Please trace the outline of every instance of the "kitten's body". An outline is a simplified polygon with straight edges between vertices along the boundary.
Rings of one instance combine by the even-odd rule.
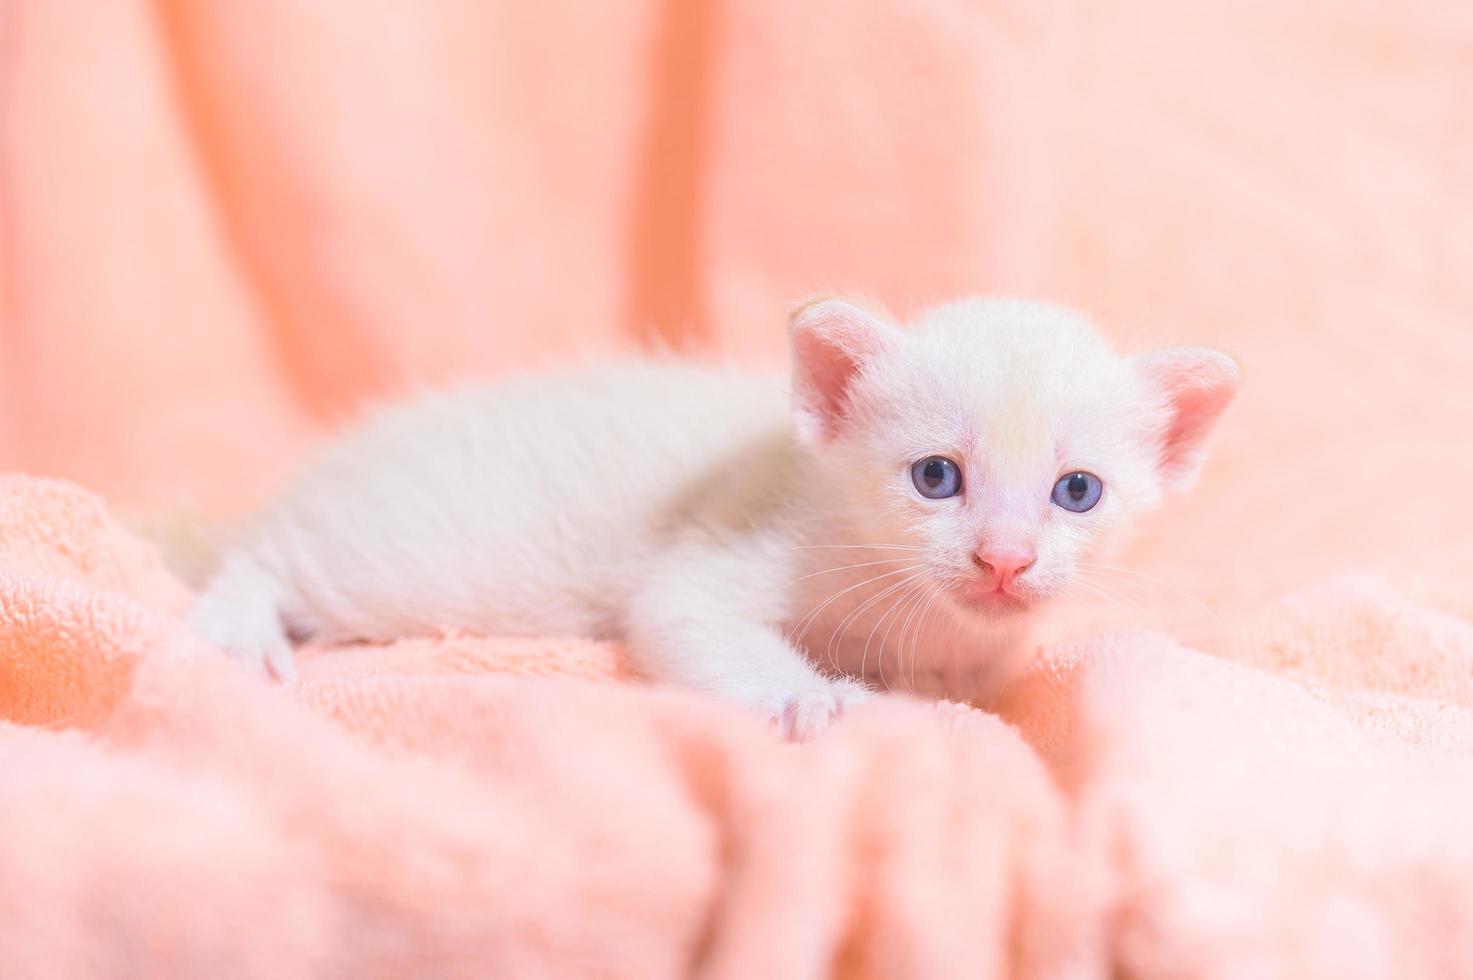
[[[1026,658],[1030,608],[1062,587],[1071,560],[1100,542],[1074,527],[1043,531],[1061,439],[1095,469],[1108,469],[1125,503],[1096,515],[1093,526],[1109,530],[1159,496],[1158,459],[1170,407],[1078,319],[1027,303],[977,303],[942,309],[908,339],[842,304],[825,303],[797,315],[796,419],[778,380],[675,364],[630,363],[440,395],[383,414],[333,449],[254,524],[238,549],[229,552],[192,618],[208,639],[288,675],[291,635],[327,640],[386,640],[450,630],[487,634],[578,635],[623,638],[645,673],[709,690],[768,712],[793,734],[808,734],[867,691],[843,676],[956,697],[981,697]],[[1038,558],[1012,594],[976,594],[972,553],[982,539],[1027,537]],[[908,481],[914,458],[942,451],[970,461],[969,502],[923,500]],[[864,352],[877,337],[892,355]]]

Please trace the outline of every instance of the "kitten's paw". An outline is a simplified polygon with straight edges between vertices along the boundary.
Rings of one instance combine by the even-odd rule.
[[[792,741],[806,741],[812,739],[845,713],[846,709],[855,707],[873,698],[873,692],[862,684],[852,681],[823,681],[811,688],[785,693],[766,700],[761,706],[767,713],[771,724],[785,738]]]
[[[276,619],[242,614],[237,611],[222,609],[217,605],[204,601],[189,615],[189,624],[200,637],[243,663],[254,672],[281,682],[294,681],[297,676],[292,645]]]

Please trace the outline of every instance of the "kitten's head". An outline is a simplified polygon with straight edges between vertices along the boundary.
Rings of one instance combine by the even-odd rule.
[[[959,610],[994,616],[1022,613],[1057,595],[1114,536],[1169,492],[1190,488],[1204,459],[1206,436],[1241,384],[1241,371],[1229,356],[1206,348],[1179,348],[1129,357],[1119,355],[1079,316],[1051,306],[1017,300],[972,300],[939,307],[903,333],[879,317],[839,300],[822,300],[800,307],[792,316],[794,422],[798,439],[809,448],[842,519],[871,543],[897,547],[894,556],[914,555]]]

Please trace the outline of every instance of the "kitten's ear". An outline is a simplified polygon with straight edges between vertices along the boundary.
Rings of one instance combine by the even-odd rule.
[[[1205,440],[1219,417],[1234,398],[1242,383],[1242,370],[1228,354],[1208,348],[1193,347],[1171,349],[1140,355],[1134,360],[1138,368],[1156,390],[1163,394],[1169,415],[1162,434],[1159,467],[1168,489],[1182,492],[1193,484],[1205,460],[1206,451]]]
[[[822,443],[832,438],[841,428],[852,383],[866,363],[896,345],[903,335],[859,307],[834,299],[818,299],[799,306],[790,316],[789,325],[793,362],[793,405],[795,429],[800,439],[809,443]]]

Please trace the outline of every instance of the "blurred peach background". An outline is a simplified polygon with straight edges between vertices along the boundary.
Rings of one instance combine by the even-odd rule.
[[[0,467],[74,478],[136,514],[191,509],[229,515],[258,500],[308,448],[363,403],[416,385],[498,375],[602,352],[663,345],[750,363],[782,364],[786,305],[813,289],[866,292],[898,310],[961,292],[1024,292],[1085,307],[1127,344],[1212,342],[1239,355],[1250,376],[1201,491],[1142,540],[1137,557],[1221,596],[1283,587],[1328,569],[1451,571],[1473,554],[1466,496],[1473,478],[1473,36],[1473,5],[1449,2],[1298,4],[1132,0],[1102,7],[1056,2],[924,0],[763,4],[696,2],[239,3],[0,1],[0,406]],[[1201,549],[1231,543],[1231,554],[1203,563]]]

